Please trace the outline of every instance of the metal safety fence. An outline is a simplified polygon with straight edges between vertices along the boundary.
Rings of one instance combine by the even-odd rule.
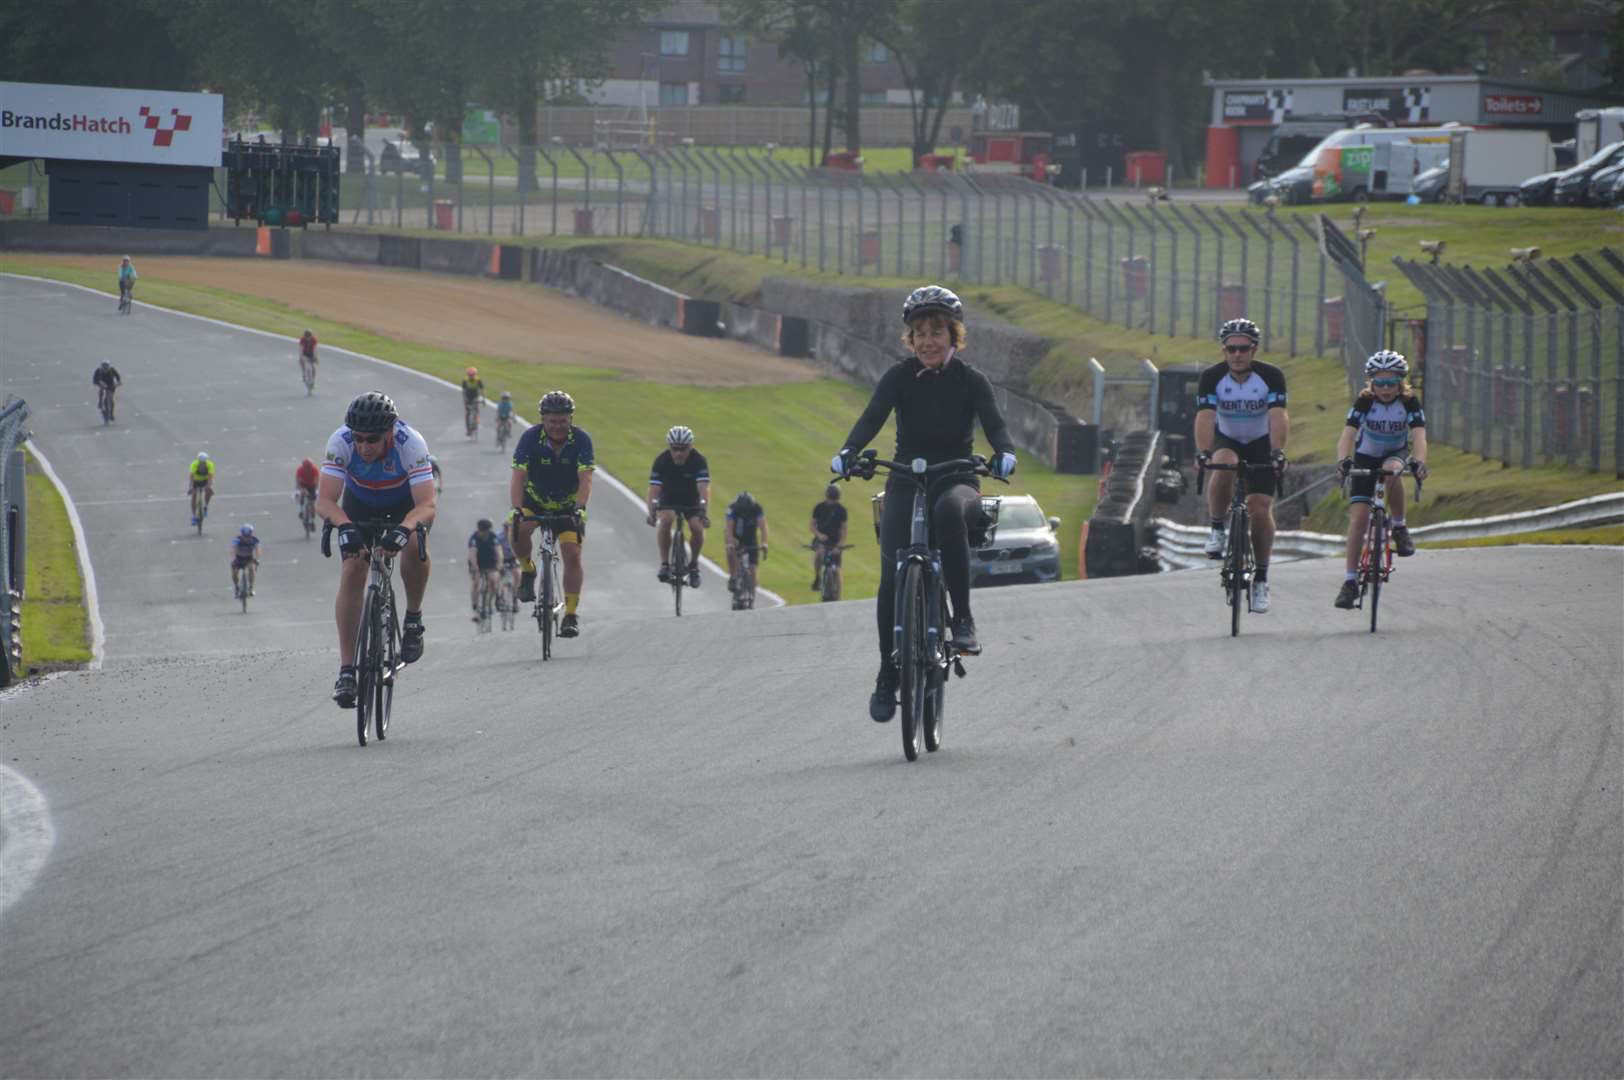
[[[1567,464],[1624,476],[1624,381],[1619,370],[1624,352],[1624,259],[1605,247],[1593,255],[1578,254],[1559,259],[1531,259],[1499,268],[1475,268],[1395,260],[1400,270],[1426,297],[1427,319],[1411,330],[1419,339],[1429,431],[1439,440],[1511,465]]]
[[[21,606],[24,590],[26,555],[26,494],[22,456],[19,445],[29,434],[27,426],[30,411],[23,399],[11,399],[0,410],[0,515],[4,516],[0,523],[0,685],[8,685],[21,672]]]
[[[1264,327],[1265,348],[1293,355],[1335,353],[1359,322],[1317,224],[1304,217],[1153,198],[1101,198],[1063,190],[1012,175],[983,172],[874,174],[794,165],[752,147],[677,146],[618,149],[602,142],[596,146],[468,147],[454,163],[455,182],[445,180],[446,162],[420,172],[381,172],[369,157],[367,174],[345,176],[342,203],[346,223],[506,235],[653,236],[773,258],[799,267],[852,276],[889,276],[1027,287],[1109,322],[1155,334],[1209,337],[1224,319],[1246,314]]]

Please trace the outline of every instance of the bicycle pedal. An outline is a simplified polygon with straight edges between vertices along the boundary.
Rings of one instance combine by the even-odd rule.
[[[961,659],[955,656],[952,661],[952,665],[955,676],[961,679],[967,675]]]

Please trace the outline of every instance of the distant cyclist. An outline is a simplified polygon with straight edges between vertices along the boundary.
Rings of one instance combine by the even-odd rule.
[[[253,525],[244,523],[231,542],[232,557],[230,562],[233,596],[238,591],[240,573],[247,573],[247,588],[249,595],[253,596],[257,568],[259,564],[258,553],[261,541],[254,533]]]
[[[216,472],[216,466],[207,453],[200,451],[187,468],[188,481],[187,492],[189,499],[201,492],[203,499],[203,507],[205,516],[214,492],[213,483]],[[192,514],[191,525],[196,526],[199,521],[198,515]]]
[[[515,445],[510,483],[510,499],[515,515],[573,514],[575,527],[557,532],[559,552],[563,565],[564,617],[559,626],[559,637],[571,637],[579,635],[578,607],[584,583],[583,547],[587,505],[591,496],[596,463],[590,434],[574,425],[575,401],[564,390],[552,390],[537,403],[541,421],[524,432]],[[518,599],[523,602],[534,602],[536,569],[532,557],[532,535],[538,526],[531,521],[515,524],[512,544],[522,568]]]
[[[468,434],[473,435],[477,430],[484,393],[484,384],[475,367],[468,367],[465,372],[465,377],[460,385],[465,407],[465,416]]]
[[[133,290],[138,277],[130,256],[125,255],[122,259],[117,278],[120,298],[120,310],[127,306],[133,296]]]
[[[818,591],[822,584],[822,564],[825,551],[832,548],[836,574],[838,580],[841,555],[839,548],[844,544],[847,533],[848,517],[847,511],[841,502],[841,490],[838,484],[831,483],[826,489],[824,500],[814,505],[811,512],[812,545],[813,549],[812,564],[814,574],[810,588]]]
[[[112,398],[122,381],[120,374],[110,362],[104,361],[93,372],[92,382],[98,389],[98,408],[102,405],[102,397]]]
[[[432,526],[436,511],[436,499],[426,443],[420,434],[400,420],[392,399],[374,390],[354,398],[346,411],[345,422],[330,438],[321,470],[317,512],[335,525],[342,561],[335,609],[341,665],[333,696],[340,708],[354,708],[356,692],[355,658],[357,629],[369,564],[365,556],[373,543],[394,554],[405,550],[417,525]],[[413,555],[398,561],[407,599],[399,658],[406,663],[414,663],[423,655],[425,630],[421,609],[432,564]]]
[[[959,297],[945,287],[930,285],[913,290],[903,305],[904,342],[915,355],[886,369],[863,412],[829,466],[836,475],[849,476],[860,452],[879,434],[890,414],[896,413],[895,461],[924,460],[927,464],[969,458],[974,450],[974,427],[978,420],[995,453],[988,467],[994,476],[1006,479],[1016,468],[1015,450],[988,377],[956,355],[965,342],[964,307]],[[942,570],[952,606],[951,636],[954,646],[967,655],[981,652],[970,604],[969,565],[971,527],[984,523],[977,477],[953,474],[933,483],[929,496],[932,542],[941,552]],[[870,717],[877,722],[888,722],[895,713],[899,674],[893,659],[896,556],[910,541],[914,483],[907,475],[893,475],[887,479],[885,509],[881,524],[881,578],[876,600],[876,618],[881,665],[870,704]]]
[[[299,357],[302,377],[307,373],[313,384],[317,363],[317,339],[311,330],[306,329],[299,340]]]
[[[688,508],[687,522],[690,530],[688,584],[696,589],[700,583],[700,557],[706,529],[710,523],[706,510],[711,479],[705,457],[694,448],[694,432],[686,426],[676,424],[667,431],[667,449],[657,456],[652,465],[647,495],[648,523],[657,526],[657,545],[660,561],[658,577],[661,582],[670,583],[671,574],[669,561],[672,531],[676,508]]]
[[[512,394],[508,391],[503,391],[498,402],[496,415],[499,422],[505,421],[511,422],[513,418],[513,411]]]
[[[1406,357],[1396,352],[1382,349],[1369,357],[1364,365],[1367,381],[1350,410],[1337,444],[1338,467],[1344,480],[1352,469],[1385,470],[1391,475],[1384,481],[1394,552],[1403,558],[1413,555],[1416,550],[1405,521],[1402,473],[1410,465],[1421,480],[1427,475],[1425,460],[1428,451],[1424,410],[1407,378],[1409,371]],[[1345,579],[1334,602],[1337,608],[1351,609],[1358,600],[1358,570],[1376,479],[1373,475],[1353,478]]]
[[[314,462],[306,457],[295,470],[295,499],[297,504],[303,498],[308,498],[313,504],[317,497],[317,490],[320,473]]]
[[[499,579],[503,541],[500,535],[494,531],[492,522],[488,519],[480,519],[477,523],[475,532],[470,535],[467,545],[467,562],[470,576],[472,617],[476,624],[481,619],[479,594],[482,581],[487,583],[493,598],[500,596]]]
[[[1225,358],[1204,371],[1198,383],[1194,433],[1198,463],[1274,465],[1273,471],[1259,471],[1247,476],[1247,505],[1251,523],[1255,570],[1250,592],[1250,610],[1261,615],[1271,608],[1267,575],[1275,532],[1273,506],[1278,480],[1286,465],[1285,449],[1290,432],[1285,376],[1277,366],[1254,360],[1262,335],[1257,325],[1247,318],[1226,320],[1218,334]],[[1212,525],[1203,550],[1209,558],[1222,558],[1225,545],[1226,517],[1236,481],[1235,472],[1214,472],[1208,485],[1208,508]]]
[[[757,582],[757,564],[766,559],[768,550],[768,524],[766,512],[759,502],[747,491],[741,491],[729,505],[725,517],[725,543],[729,572],[729,579],[735,593],[747,595],[755,589]],[[741,552],[754,548],[758,557],[751,563],[748,581],[743,580]]]

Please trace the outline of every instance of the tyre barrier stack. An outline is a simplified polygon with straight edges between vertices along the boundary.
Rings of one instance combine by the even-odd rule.
[[[1118,444],[1105,490],[1088,524],[1084,552],[1085,573],[1089,578],[1131,575],[1156,569],[1155,560],[1144,558],[1154,502],[1154,468],[1162,456],[1162,434],[1153,430],[1128,433]]]

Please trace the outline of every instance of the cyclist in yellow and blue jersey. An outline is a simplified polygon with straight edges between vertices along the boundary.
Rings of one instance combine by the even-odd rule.
[[[196,457],[187,467],[187,492],[189,499],[196,490],[201,488],[203,493],[205,515],[213,494],[213,481],[216,471],[216,466],[207,453],[200,451]],[[197,516],[193,515],[191,522],[194,526],[198,524]]]
[[[584,580],[582,553],[587,504],[590,499],[595,462],[591,437],[573,424],[574,399],[562,390],[552,390],[538,402],[541,422],[521,434],[514,451],[510,496],[515,515],[574,514],[576,528],[558,533],[560,553],[564,566],[565,615],[559,627],[559,637],[576,637],[579,632],[578,606]],[[511,540],[522,570],[518,599],[526,603],[535,601],[535,566],[531,558],[534,523],[516,523]]]

